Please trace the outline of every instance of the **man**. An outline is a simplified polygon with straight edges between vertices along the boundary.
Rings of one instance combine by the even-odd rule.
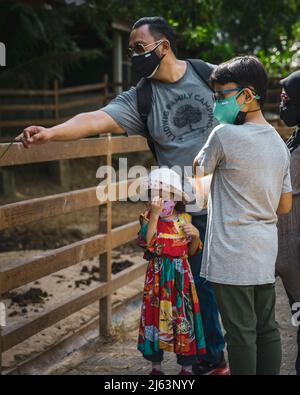
[[[195,166],[199,165],[206,174],[213,174],[208,213],[208,223],[201,275],[212,282],[225,329],[230,369],[232,375],[272,375],[279,374],[281,361],[281,349],[280,336],[275,318],[275,264],[278,243],[277,234],[277,214],[284,214],[290,212],[292,199],[291,189],[289,152],[279,135],[263,116],[261,109],[266,96],[267,76],[263,66],[258,59],[252,56],[237,57],[217,67],[212,74],[212,81],[215,91],[216,104],[214,112],[221,124],[214,129],[204,147],[196,158]]]
[[[129,52],[132,57],[132,63],[138,77],[151,78],[153,104],[147,120],[148,129],[155,147],[158,164],[171,167],[177,165],[181,167],[187,166],[191,167],[193,159],[205,143],[213,128],[217,123],[213,116],[213,102],[212,93],[206,84],[186,61],[180,60],[176,57],[176,45],[173,31],[164,19],[160,17],[141,18],[134,24],[129,41]],[[148,138],[147,130],[138,110],[136,88],[132,88],[121,94],[104,108],[93,112],[79,114],[66,122],[50,128],[44,128],[40,126],[31,126],[27,128],[15,140],[21,141],[25,147],[50,141],[74,140],[101,133],[109,133],[119,134],[125,132],[129,135],[140,135]],[[223,350],[225,345],[220,325],[214,293],[210,284],[200,277],[200,272],[202,253],[190,261],[194,276],[202,311],[202,315],[206,342],[207,354],[195,369],[197,374],[205,374],[222,373],[226,366]],[[198,215],[193,216],[193,224],[199,229],[202,240],[205,235],[206,215]]]
[[[299,308],[296,307],[300,300],[300,71],[296,71],[281,81],[282,89],[280,111],[280,116],[287,126],[296,126],[294,133],[287,142],[291,155],[291,176],[293,192],[293,206],[291,212],[286,216],[279,218],[278,226],[279,248],[276,266],[277,272],[282,279],[292,310],[292,314],[296,313]],[[295,366],[297,375],[300,375],[300,324],[299,319],[294,323],[298,325],[297,340],[298,349],[296,362]]]

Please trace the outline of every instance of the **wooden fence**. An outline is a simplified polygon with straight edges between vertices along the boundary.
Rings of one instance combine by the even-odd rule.
[[[0,142],[7,142],[22,131],[25,126],[34,125],[41,125],[47,127],[63,122],[80,112],[91,111],[100,108],[107,103],[108,100],[115,96],[115,88],[120,86],[125,87],[120,83],[109,83],[107,75],[104,75],[103,82],[64,88],[59,88],[58,80],[54,80],[53,89],[44,90],[0,89]],[[70,188],[70,171],[68,161],[57,161],[51,165],[51,171],[57,183],[64,187],[66,190]],[[15,181],[13,169],[8,168],[6,169],[0,169],[0,192],[9,195],[14,195],[15,191]]]
[[[137,264],[112,276],[112,249],[131,241],[136,237],[139,225],[138,220],[112,229],[112,202],[106,199],[99,201],[96,195],[96,187],[92,187],[75,191],[37,198],[0,206],[0,231],[19,225],[25,224],[87,208],[99,206],[99,223],[105,218],[105,228],[99,227],[99,234],[29,259],[14,261],[0,265],[0,296],[16,288],[24,285],[93,257],[99,256],[100,270],[100,283],[84,292],[79,296],[72,296],[56,305],[47,309],[33,318],[22,321],[15,325],[2,328],[0,335],[0,355],[16,345],[94,302],[99,300],[100,326],[100,334],[107,334],[111,326],[111,296],[114,291],[143,275],[146,267],[146,263]],[[7,154],[0,162],[0,166],[11,166],[74,158],[106,156],[106,165],[111,166],[113,154],[147,151],[148,147],[145,139],[141,137],[107,137],[84,139],[73,142],[52,142],[45,145],[37,146],[29,150],[24,149],[20,143],[15,143]],[[110,185],[115,188],[120,199],[132,183],[130,181],[124,181]],[[8,144],[0,144],[1,152]]]
[[[48,127],[65,120],[78,113],[78,111],[84,107],[91,106],[101,107],[106,101],[106,100],[114,95],[113,89],[118,86],[124,86],[120,83],[108,83],[108,75],[104,75],[104,81],[101,83],[97,83],[64,88],[59,88],[58,80],[54,80],[53,89],[36,90],[26,89],[0,89],[0,98],[2,98],[0,106],[0,113],[4,119],[0,119],[0,130],[4,130],[5,137],[10,128],[22,128],[26,125],[41,125]],[[32,113],[37,113],[40,115],[38,118],[27,115]],[[13,119],[9,121],[9,114],[13,114]],[[25,102],[19,103],[17,102],[25,98]],[[68,110],[68,116],[63,114]],[[21,114],[26,114],[26,120]]]

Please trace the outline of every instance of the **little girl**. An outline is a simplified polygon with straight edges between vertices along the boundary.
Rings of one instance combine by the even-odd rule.
[[[206,352],[199,303],[189,263],[188,257],[196,254],[202,246],[198,231],[191,223],[191,216],[182,210],[183,204],[188,201],[188,196],[182,190],[180,176],[175,172],[167,168],[160,168],[151,172],[148,178],[144,182],[144,188],[147,188],[149,198],[153,197],[147,211],[140,216],[141,228],[138,234],[138,244],[144,248],[145,252],[144,257],[149,263],[146,274],[138,342],[138,348],[146,359],[152,362],[152,368],[151,375],[163,375],[161,365],[164,351],[171,351],[177,354],[177,363],[182,366],[181,375],[192,375],[192,365],[196,363],[198,356]]]

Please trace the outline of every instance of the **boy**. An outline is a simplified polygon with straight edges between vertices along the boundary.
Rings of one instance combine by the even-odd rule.
[[[279,374],[281,361],[281,347],[280,336],[275,318],[275,263],[277,252],[277,214],[284,214],[290,212],[292,199],[289,166],[289,152],[277,132],[265,119],[262,113],[262,107],[266,95],[267,75],[263,66],[257,58],[252,56],[244,56],[235,58],[217,67],[211,77],[216,99],[214,114],[221,124],[214,129],[207,142],[195,159],[194,168],[198,165],[205,175],[212,174],[211,194],[209,200],[209,213],[201,276],[212,282],[226,333],[231,374]]]

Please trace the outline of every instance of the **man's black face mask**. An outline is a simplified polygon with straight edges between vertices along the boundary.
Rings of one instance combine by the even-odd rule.
[[[159,67],[160,64],[164,56],[161,58],[156,54],[156,50],[158,46],[157,46],[152,50],[144,53],[144,54],[132,56],[132,65],[135,73],[138,78],[138,79],[145,78],[151,78],[155,73]]]
[[[287,126],[291,127],[300,124],[300,106],[295,104],[290,100],[286,101],[281,101],[280,108],[280,117],[284,122]]]
[[[281,95],[280,114],[280,118],[284,121],[287,126],[295,126],[300,124],[300,70],[294,72],[284,79],[280,81],[281,84],[284,89]]]

